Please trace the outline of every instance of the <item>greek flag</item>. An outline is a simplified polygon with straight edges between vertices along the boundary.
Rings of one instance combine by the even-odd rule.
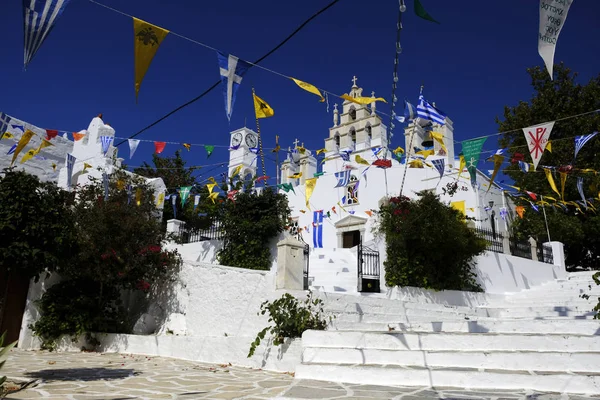
[[[574,161],[577,156],[579,151],[583,148],[584,145],[598,134],[598,132],[597,131],[588,135],[576,136],[575,141],[575,146]]]
[[[442,178],[444,173],[445,167],[445,159],[441,158],[443,159],[436,159],[432,160],[432,163],[440,175],[440,179]]]
[[[255,154],[258,154],[259,148],[257,147],[252,147],[248,149],[250,150],[249,151]]]
[[[250,64],[232,55],[227,56],[217,51],[217,53],[221,79],[223,86],[223,90],[225,102],[225,108],[227,117],[230,122],[236,97],[236,93],[242,81],[242,77],[251,66]]]
[[[344,170],[346,171],[337,172],[334,174],[338,182],[335,188],[339,187],[343,187],[347,186],[350,180],[350,170]]]
[[[172,206],[174,215],[174,219],[176,219],[177,215],[177,208],[176,203],[177,205],[176,199],[177,201],[177,195],[175,194],[174,193],[171,197],[172,202]]]
[[[435,107],[425,100],[421,94],[419,98],[420,101],[417,107],[417,116],[426,120],[431,120],[429,121],[435,122],[441,125],[445,124],[446,115],[440,110]]]
[[[527,163],[523,161],[518,161],[519,166],[522,171],[526,173],[529,172],[529,167],[530,167],[529,163]]]
[[[103,173],[103,177],[104,193],[104,200],[107,201],[109,197],[109,176],[107,173]]]
[[[10,122],[11,121],[11,117],[2,112],[0,112],[0,139],[2,138],[4,134],[7,130]]]
[[[65,8],[71,0],[23,0],[24,30],[24,66],[27,67],[47,37]]]
[[[347,151],[342,151],[338,153],[340,157],[341,157],[343,161],[350,161],[350,157],[349,156],[351,152],[352,151],[345,150]]]
[[[18,144],[13,144],[7,153],[7,155],[11,155],[12,154],[16,151],[17,145]]]
[[[67,187],[70,188],[72,183],[72,176],[74,164],[76,159],[72,154],[68,153],[66,162],[67,166]]]
[[[406,120],[410,121],[415,119],[417,115],[417,112],[415,106],[406,100],[403,102],[405,103],[404,114],[405,120]]]
[[[313,248],[323,248],[323,243],[322,239],[323,235],[323,210],[313,212]]]
[[[583,177],[578,177],[577,180],[577,187],[580,195],[586,208],[587,208],[587,203],[584,192],[583,185]]]
[[[114,140],[114,136],[100,136],[102,146],[102,150],[105,156],[106,156],[107,153],[111,145]]]
[[[132,185],[128,184],[126,187],[127,197],[128,201],[127,202],[128,206],[130,204],[132,195]]]

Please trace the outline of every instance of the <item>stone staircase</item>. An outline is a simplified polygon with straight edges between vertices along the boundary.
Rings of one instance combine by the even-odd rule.
[[[568,279],[555,281],[526,291],[490,300],[485,304],[471,307],[396,301],[382,298],[358,298],[345,304],[336,303],[328,309],[337,315],[329,331],[306,331],[302,337],[303,355],[302,364],[296,368],[296,378],[365,384],[483,389],[530,390],[561,393],[600,394],[600,321],[594,320],[592,310],[600,296],[600,287],[593,282],[591,272],[569,274]],[[579,296],[585,293],[590,294],[590,300]]]

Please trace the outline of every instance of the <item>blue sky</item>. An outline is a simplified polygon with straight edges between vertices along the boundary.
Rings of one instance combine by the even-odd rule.
[[[216,53],[170,34],[163,42],[143,82],[138,105],[135,101],[133,75],[133,26],[131,19],[84,0],[73,0],[26,72],[23,68],[23,34],[21,2],[11,1],[3,6],[3,58],[0,69],[3,80],[0,111],[44,128],[73,131],[86,128],[91,118],[101,112],[120,138],[129,136],[181,104],[198,95],[219,78]],[[502,114],[503,106],[529,99],[532,93],[526,67],[543,64],[537,53],[538,0],[471,1],[421,0],[426,8],[441,24],[433,24],[414,16],[411,0],[407,0],[399,70],[398,97],[416,101],[421,83],[425,86],[425,97],[443,109],[454,122],[456,141],[497,132],[494,118]],[[365,91],[390,99],[398,0],[361,1],[342,0],[319,17],[261,65],[338,94],[349,92],[354,74]],[[275,117],[262,121],[261,129],[266,147],[273,147],[276,134],[284,148],[297,138],[309,149],[322,148],[333,118],[318,98],[296,87],[293,82],[255,67],[247,73],[240,89],[230,124],[225,116],[222,91],[218,89],[138,137],[147,140],[190,142],[226,146],[229,142],[229,132],[245,125],[255,129],[251,96],[251,87],[275,109]],[[327,4],[329,0],[305,0],[298,2],[267,0],[252,2],[237,0],[207,2],[194,0],[99,0],[105,4],[244,59],[253,60],[264,54],[309,16]],[[580,75],[580,81],[587,81],[599,72],[600,46],[596,28],[600,7],[599,1],[579,0],[573,4],[558,42],[555,62],[563,61]],[[183,155],[193,165],[213,164],[229,159],[226,148],[218,148],[208,161],[202,147],[194,147]],[[152,157],[153,143],[142,143],[131,161],[127,145],[120,146],[120,155],[133,167]],[[167,145],[164,154],[171,154],[182,146]],[[392,145],[404,145],[404,138],[398,133]],[[495,149],[495,140],[488,140],[484,150]],[[268,172],[273,177],[274,163],[267,159]],[[491,169],[492,164],[479,164],[481,170]]]

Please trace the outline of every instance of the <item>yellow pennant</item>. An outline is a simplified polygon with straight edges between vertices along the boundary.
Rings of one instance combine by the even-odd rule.
[[[182,144],[184,148],[186,148],[187,151],[190,151],[191,146],[192,145],[188,143],[184,143]]]
[[[554,198],[549,196],[545,196],[547,197],[545,198],[555,202],[558,201]]]
[[[211,183],[206,185],[208,189],[210,194],[214,193],[213,192],[214,187],[218,184],[215,183]]]
[[[317,178],[311,178],[306,180],[306,188],[305,193],[306,207],[310,209],[309,205],[309,201],[315,188],[317,182]]]
[[[271,151],[275,153],[276,153],[280,151],[281,149],[280,145],[278,143],[275,148]]]
[[[216,179],[215,181],[214,177],[210,177],[209,179],[208,177],[208,181],[216,185]]]
[[[405,151],[404,150],[402,147],[398,146],[394,151],[393,149],[393,153],[397,155],[400,154],[404,154]]]
[[[567,173],[565,172],[559,172],[561,184],[561,197],[564,201],[564,194],[565,186],[567,178]]]
[[[459,157],[459,171],[458,178],[456,179],[460,179],[460,177],[463,171],[466,166],[466,161],[463,154],[460,154]]]
[[[240,172],[243,167],[243,165],[239,165],[233,172],[231,176],[231,178],[233,178],[237,176]]]
[[[492,175],[490,179],[489,186],[486,192],[486,194],[490,190],[495,179],[499,171],[499,170],[503,163],[505,157],[501,155],[495,155],[493,156],[494,164],[494,169]]]
[[[544,171],[546,175],[548,181],[553,191],[557,193],[559,196],[561,195],[557,188],[555,183],[551,172],[550,169],[544,168]]]
[[[136,103],[142,81],[160,45],[169,32],[169,31],[136,18],[133,18],[134,28],[134,47],[135,69],[135,85]]]
[[[117,179],[117,189],[119,190],[123,190],[125,187],[125,181],[123,179],[119,179],[118,181]],[[84,164],[84,168],[85,170],[85,165],[87,164]]]
[[[451,207],[458,211],[464,216],[466,216],[465,205],[465,200],[461,200],[463,201],[459,201],[451,202]]]
[[[142,194],[142,190],[141,188],[137,188],[136,191],[136,203],[139,207],[141,204]]]
[[[302,172],[301,172],[294,174],[290,176],[287,177],[290,179],[298,179],[303,176]]]
[[[355,158],[355,162],[357,162],[359,164],[366,165],[370,165],[370,164],[367,160],[363,159],[360,155],[356,155]]]
[[[13,134],[9,132],[5,132],[0,138],[1,139],[9,139],[14,138],[14,135]]]
[[[85,173],[87,168],[92,168],[92,165],[89,164],[84,162],[83,171]]]
[[[291,78],[299,87],[307,91],[320,97],[320,102],[324,102],[325,100],[324,98],[318,89],[313,85],[306,82],[304,82],[294,78]]]
[[[386,103],[387,103],[385,99],[381,98],[363,97],[352,97],[347,94],[344,94],[340,96],[340,97],[345,100],[355,103],[359,104],[364,105],[370,104],[374,102],[379,101]]]
[[[424,165],[422,160],[420,159],[416,159],[409,162],[408,163],[409,168],[424,168]]]
[[[18,143],[12,158],[11,165],[11,167],[14,163],[18,155],[29,142],[35,133],[30,130],[26,130],[23,134]]]
[[[323,149],[316,150],[316,154],[319,155],[326,152],[327,150],[325,148],[321,148]]]
[[[58,166],[54,163],[52,163],[53,172],[54,171],[55,171],[57,167]]]
[[[21,162],[21,163],[25,163],[26,162],[32,158],[37,154],[37,151],[35,149],[31,149],[22,157]]]
[[[38,154],[41,150],[41,149],[55,145],[51,143],[51,142],[46,139],[43,139],[38,148],[36,151]]]
[[[297,147],[297,151],[301,154],[305,154],[306,150],[306,148],[301,146],[299,147]]]
[[[256,118],[265,118],[272,117],[274,114],[274,110],[263,100],[259,97],[253,93],[254,105],[255,110]]]
[[[422,150],[418,152],[416,152],[416,154],[421,155],[426,158],[427,157],[433,155],[434,155],[434,150]]]
[[[158,195],[157,199],[156,204],[157,207],[160,207],[164,202],[165,193],[163,192],[162,192]]]
[[[442,150],[447,153],[447,149],[444,142],[443,138],[444,138],[443,134],[438,132],[431,132],[431,134],[432,138],[438,142],[441,146]]]
[[[213,192],[215,193],[210,193],[209,197],[212,201],[214,205],[215,204],[215,200],[217,199],[219,194],[218,192]]]
[[[552,152],[552,150],[551,141],[548,141],[546,145],[545,150],[549,150],[547,151]]]

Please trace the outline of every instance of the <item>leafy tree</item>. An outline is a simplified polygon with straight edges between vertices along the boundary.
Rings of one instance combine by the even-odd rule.
[[[105,198],[103,181],[93,178],[89,184],[76,190],[76,199],[73,209],[78,250],[69,264],[57,269],[63,281],[45,293],[39,303],[42,316],[32,327],[36,335],[42,338],[44,346],[51,349],[62,334],[78,335],[85,331],[114,332],[128,331],[130,325],[123,310],[120,297],[123,290],[149,292],[153,286],[170,279],[182,262],[176,250],[169,250],[163,246],[168,236],[158,218],[153,190],[140,179],[118,171],[110,177],[108,198]],[[132,188],[130,195],[126,189],[130,184]]]
[[[600,186],[600,178],[593,174],[581,172],[577,169],[587,169],[600,170],[600,158],[596,157],[600,150],[600,141],[596,138],[585,145],[574,162],[574,136],[588,134],[598,130],[600,126],[600,115],[596,113],[562,121],[559,119],[600,109],[600,75],[592,78],[585,86],[576,82],[577,75],[561,64],[554,67],[555,79],[552,81],[545,69],[538,67],[528,69],[533,89],[533,97],[528,101],[521,101],[515,106],[507,106],[504,110],[503,120],[497,118],[499,130],[506,133],[500,139],[501,146],[508,148],[507,152],[509,160],[524,154],[526,161],[530,156],[522,128],[549,121],[557,120],[551,134],[552,152],[545,151],[536,172],[522,173],[517,163],[509,164],[503,172],[513,179],[516,187],[547,197],[560,198],[551,188],[540,165],[559,167],[564,171],[569,171],[564,193],[564,201],[581,200],[576,185],[577,177],[583,177],[586,197],[597,197]],[[566,214],[560,207],[546,207],[551,239],[564,242],[568,265],[597,268],[600,255],[600,242],[597,235],[600,230],[600,218],[590,210],[582,212],[571,206]],[[517,236],[530,236],[543,241],[547,240],[547,233],[541,208],[538,214],[523,197],[515,202],[526,207],[525,219],[517,219],[512,229]],[[557,173],[554,178],[560,192],[560,179]]]
[[[480,291],[472,265],[472,259],[486,250],[486,242],[465,224],[464,216],[457,210],[440,202],[438,196],[428,191],[419,192],[419,199],[411,200],[406,197],[392,197],[387,204],[382,205],[379,211],[379,218],[378,232],[385,235],[387,259],[385,263],[385,278],[387,286],[411,286],[437,290],[461,290]]]
[[[288,206],[287,197],[270,187],[266,187],[258,193],[247,187],[244,192],[239,192],[233,201],[229,199],[216,211],[224,233],[224,246],[218,253],[220,264],[250,269],[267,270],[271,267],[271,258],[269,243],[280,233],[284,230],[290,215],[290,210]]]
[[[153,167],[144,161],[142,166],[134,169],[134,173],[149,178],[162,178],[166,186],[169,193],[174,193],[182,187],[191,186],[193,187],[192,193],[196,193],[205,194],[206,188],[201,188],[194,174],[200,167],[186,167],[186,161],[181,157],[181,153],[178,149],[173,156],[168,157],[163,157],[153,153]],[[205,229],[209,227],[211,223],[211,219],[205,215],[211,214],[212,209],[211,204],[204,201],[198,207],[194,207],[192,194],[183,207],[179,195],[175,204],[177,219],[181,220],[186,222],[186,227],[192,230]],[[171,201],[167,199],[163,212],[163,223],[175,217]],[[206,200],[206,195],[201,197]]]
[[[73,196],[53,183],[40,181],[36,176],[6,168],[0,181],[0,266],[10,271],[15,270],[37,280],[44,271],[54,271],[69,265],[73,256],[78,250],[73,214],[69,206],[72,202]]]

